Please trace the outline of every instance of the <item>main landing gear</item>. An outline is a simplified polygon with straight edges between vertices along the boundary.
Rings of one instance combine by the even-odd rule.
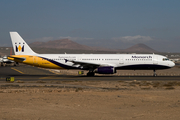
[[[87,76],[94,76],[96,74],[93,72],[89,72],[88,71]]]
[[[96,74],[92,71],[94,70],[89,70],[89,73],[88,71],[87,76],[94,76]]]
[[[157,76],[156,71],[154,68],[153,72],[154,70],[154,75],[152,76],[156,77]]]

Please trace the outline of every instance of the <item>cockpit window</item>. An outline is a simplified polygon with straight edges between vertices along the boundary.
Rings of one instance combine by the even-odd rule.
[[[169,59],[167,58],[163,58],[163,61],[169,61]]]

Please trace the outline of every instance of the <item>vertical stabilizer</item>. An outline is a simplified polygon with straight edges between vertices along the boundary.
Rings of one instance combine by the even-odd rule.
[[[36,54],[29,46],[22,38],[17,32],[10,32],[10,34],[11,38],[14,51],[15,55],[31,55]]]

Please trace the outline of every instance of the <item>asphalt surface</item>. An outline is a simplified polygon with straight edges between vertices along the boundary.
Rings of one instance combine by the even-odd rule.
[[[134,80],[145,81],[180,81],[180,76],[155,76],[157,77],[149,76],[107,76],[100,76],[88,77],[84,75],[78,76],[80,75],[58,75],[47,70],[35,67],[23,65],[19,65],[21,66],[12,66],[0,67],[0,80],[1,82],[6,80],[7,77],[13,77],[16,79],[14,80],[29,81],[39,81],[37,80],[48,81],[55,80],[62,81],[66,80],[66,81],[70,80],[71,81],[108,81],[130,81]]]

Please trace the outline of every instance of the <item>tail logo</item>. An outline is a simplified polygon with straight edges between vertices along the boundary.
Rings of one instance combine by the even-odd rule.
[[[24,52],[24,42],[22,46],[20,42],[19,44],[16,43],[15,42],[16,52],[21,52],[19,51]],[[19,45],[19,46],[18,47],[18,45]]]

